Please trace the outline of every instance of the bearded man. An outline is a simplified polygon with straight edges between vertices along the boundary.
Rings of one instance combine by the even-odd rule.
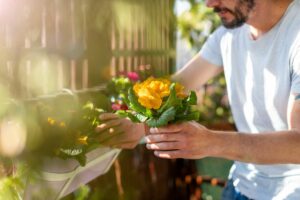
[[[206,0],[206,5],[214,9],[221,19],[223,25],[213,33],[196,57],[195,57],[172,77],[190,89],[197,89],[224,70],[227,86],[229,101],[238,132],[212,131],[195,122],[189,122],[158,128],[150,128],[150,135],[146,136],[147,148],[153,150],[156,156],[171,159],[175,158],[198,159],[210,156],[230,159],[235,161],[231,169],[228,183],[223,193],[222,200],[248,199],[267,200],[273,199],[280,200],[286,199],[291,200],[300,200],[300,13],[300,0]],[[133,125],[128,132],[135,132],[136,139],[140,138],[136,133],[144,134],[142,124]],[[119,120],[114,115],[103,115],[102,119],[110,119]],[[123,123],[108,122],[106,127],[116,126]]]

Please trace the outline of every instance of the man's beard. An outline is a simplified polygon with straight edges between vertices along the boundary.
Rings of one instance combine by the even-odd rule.
[[[225,8],[220,8],[218,7],[214,8],[214,12],[219,13],[217,12],[226,11],[232,14],[234,18],[233,19],[232,21],[226,21],[226,20],[221,18],[222,23],[226,28],[230,28],[231,29],[239,27],[243,25],[248,19],[249,12],[252,10],[255,4],[254,0],[240,0],[237,6],[232,10]],[[243,11],[244,8],[244,13]]]

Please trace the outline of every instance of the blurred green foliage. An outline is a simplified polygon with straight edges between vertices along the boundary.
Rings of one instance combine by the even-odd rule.
[[[180,32],[182,38],[187,41],[192,49],[197,52],[199,51],[211,33],[215,30],[220,26],[220,20],[218,16],[214,13],[212,9],[206,7],[204,0],[180,0],[183,1],[189,2],[190,8],[186,11],[181,14],[178,18],[178,29]],[[223,73],[212,79],[205,85],[204,89],[203,104],[201,104],[199,108],[201,112],[200,121],[202,123],[210,126],[214,126],[214,124],[226,124],[228,123],[233,124],[233,119],[230,110],[226,90],[226,83]]]
[[[200,49],[208,37],[220,24],[220,20],[218,16],[217,17],[213,10],[206,7],[203,0],[179,0],[182,1],[187,1],[190,5],[190,9],[181,14],[178,18],[178,28],[181,34],[182,38],[186,39],[189,43],[190,47],[196,50]]]
[[[28,185],[25,183],[32,183],[38,180],[39,174],[45,158],[58,157],[64,159],[76,159],[80,165],[85,165],[85,154],[90,151],[100,146],[105,145],[105,141],[98,141],[98,135],[100,134],[95,131],[95,127],[99,124],[99,116],[100,108],[107,111],[111,111],[110,104],[110,100],[104,92],[91,90],[84,93],[72,94],[60,93],[44,98],[40,98],[23,101],[11,101],[7,107],[6,112],[0,115],[2,134],[4,134],[3,123],[11,124],[16,121],[15,126],[17,126],[17,122],[24,124],[25,129],[24,133],[26,138],[26,142],[23,148],[18,151],[14,151],[14,154],[3,155],[3,148],[1,145],[0,170],[0,199],[18,200],[24,198],[24,190]],[[7,140],[6,142],[11,142],[9,147],[11,152],[17,141]],[[45,185],[42,194],[38,193],[37,195],[41,195],[45,198],[45,192],[50,192]],[[84,194],[80,194],[77,199],[84,199]],[[86,141],[78,141],[82,137],[86,137]],[[89,193],[86,189],[81,192]],[[16,131],[12,128],[11,131]]]

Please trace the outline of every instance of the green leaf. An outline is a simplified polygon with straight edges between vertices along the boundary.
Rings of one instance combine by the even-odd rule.
[[[129,112],[122,110],[118,110],[116,113],[117,115],[121,117],[126,118],[126,117],[130,119],[132,122],[137,123],[142,122],[138,119],[140,118],[135,117],[137,116]]]
[[[86,151],[85,151],[81,148],[73,148],[65,149],[61,148],[60,151],[61,153],[62,151],[62,155],[60,155],[61,158],[66,159],[74,159],[78,161],[81,166],[85,166],[86,162],[86,154],[85,156]]]
[[[77,189],[74,193],[75,197],[75,200],[86,200],[90,197],[89,196],[91,190],[89,186],[87,185],[82,185],[81,187]]]
[[[124,93],[122,93],[119,95],[128,107],[130,106],[130,102],[128,98],[128,90],[126,94]]]
[[[85,154],[81,154],[75,157],[75,158],[79,163],[81,166],[85,166],[86,165],[86,161],[87,159]]]
[[[177,97],[175,87],[176,83],[172,83],[170,87],[170,94],[167,100],[163,105],[158,111],[158,113],[162,113],[167,110],[171,107],[174,107],[181,106],[182,102],[182,100],[178,98]]]
[[[193,91],[191,91],[187,99],[188,100],[186,100],[189,105],[197,105],[197,96],[195,92]]]
[[[20,177],[15,177],[17,178],[11,177],[7,177],[5,178],[1,178],[0,183],[0,199],[6,199],[17,200],[21,200],[22,198],[22,194],[24,191],[24,187],[22,183],[21,182]]]
[[[83,107],[83,109],[93,110],[94,108],[94,104],[92,102],[88,101]]]
[[[118,116],[123,118],[127,117],[127,112],[124,110],[119,110],[115,112]]]
[[[175,119],[176,111],[177,110],[173,107],[171,107],[165,111],[157,118],[151,118],[148,120],[146,122],[149,127],[158,127],[167,125],[169,122]]]
[[[77,156],[79,155],[84,151],[80,148],[73,148],[65,149],[61,148],[60,151],[66,155],[69,156]]]
[[[200,113],[199,111],[195,111],[187,114],[177,115],[176,114],[175,120],[176,122],[181,121],[194,121],[192,120],[198,121],[200,117]]]
[[[148,117],[144,115],[138,113],[134,115],[139,119],[139,121],[143,123],[144,122],[148,119]]]

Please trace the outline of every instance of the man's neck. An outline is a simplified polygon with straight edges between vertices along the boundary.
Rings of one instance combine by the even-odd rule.
[[[270,30],[278,23],[285,13],[288,7],[293,0],[266,0],[264,1],[257,1],[256,5],[247,22],[250,26],[251,35],[254,40],[260,39],[259,38]]]

